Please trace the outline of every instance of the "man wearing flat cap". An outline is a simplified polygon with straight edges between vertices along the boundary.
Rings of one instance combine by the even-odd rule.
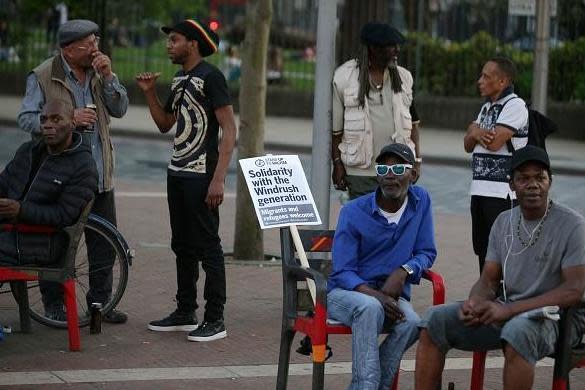
[[[26,82],[26,91],[18,117],[18,125],[35,138],[40,136],[40,114],[45,103],[50,100],[60,99],[71,103],[74,108],[74,122],[78,131],[83,133],[84,142],[89,145],[99,173],[98,191],[91,212],[104,218],[116,226],[116,219],[113,179],[114,158],[109,125],[111,116],[119,118],[126,114],[128,99],[126,91],[113,71],[110,58],[99,50],[98,25],[90,20],[77,19],[68,21],[61,25],[58,32],[59,53],[36,67],[28,76]],[[90,268],[98,268],[90,273],[89,278],[90,287],[87,296],[88,305],[95,302],[104,304],[111,298],[112,280],[112,267],[103,265],[104,261],[113,265],[115,259],[107,242],[91,233],[86,233],[88,253]],[[124,323],[127,319],[127,315],[115,309],[104,315],[104,321],[112,323]],[[56,302],[52,312],[63,311],[61,303]]]
[[[550,161],[545,150],[529,145],[513,152],[510,165],[508,186],[517,194],[518,206],[500,213],[491,230],[486,259],[480,278],[471,289],[468,299],[462,302],[436,306],[428,310],[420,324],[421,330],[416,359],[415,388],[421,390],[434,390],[440,381],[447,352],[452,348],[471,351],[503,350],[504,358],[503,389],[533,389],[535,362],[554,353],[559,334],[558,310],[581,303],[585,289],[585,218],[573,210],[550,199],[552,180]],[[585,329],[585,310],[578,308],[571,324],[571,342],[573,346],[580,343]]]
[[[187,339],[191,341],[210,341],[227,337],[223,312],[226,299],[226,285],[224,259],[219,233],[219,206],[224,200],[224,183],[236,138],[236,126],[226,81],[222,71],[203,59],[217,52],[219,39],[216,34],[196,20],[188,19],[170,27],[162,27],[162,31],[167,35],[167,52],[172,62],[183,68],[175,74],[170,93],[164,106],[160,102],[156,94],[155,83],[160,73],[141,73],[136,76],[138,85],[144,92],[154,121],[161,132],[166,134],[176,123],[176,130],[173,154],[167,170],[167,191],[172,235],[171,246],[176,256],[177,283],[176,310],[163,319],[150,322],[147,328],[153,331],[189,331]],[[199,274],[199,260],[206,274],[204,291],[205,307],[203,321],[199,325],[195,312],[198,306],[196,284]]]
[[[395,143],[383,147],[375,160],[375,169],[378,186],[376,191],[349,202],[341,209],[332,247],[333,269],[327,284],[328,290],[327,300],[328,316],[352,328],[352,379],[349,389],[389,389],[399,368],[402,355],[417,339],[419,318],[410,302],[411,284],[418,284],[424,271],[433,265],[437,253],[434,238],[431,201],[428,193],[424,188],[410,184],[416,173],[414,168],[415,158],[411,148],[403,144]],[[386,339],[379,345],[378,337],[384,330],[388,332]]]
[[[418,125],[418,118],[413,105],[413,79],[411,73],[406,69],[397,65],[397,60],[404,38],[400,32],[387,24],[370,22],[364,25],[361,31],[361,46],[359,55],[343,64],[335,70],[333,81],[332,130],[332,149],[331,154],[333,167],[332,180],[337,190],[348,190],[350,199],[372,192],[377,186],[375,170],[374,152],[389,143],[401,143],[410,147],[415,155],[415,164],[417,175],[413,180],[417,181],[422,160],[420,156]]]

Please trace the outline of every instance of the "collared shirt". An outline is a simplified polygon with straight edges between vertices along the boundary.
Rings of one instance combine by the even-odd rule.
[[[18,118],[19,127],[34,135],[40,135],[40,114],[45,103],[45,97],[42,91],[35,73],[31,72],[27,78],[26,85],[26,92]],[[126,90],[119,81],[115,74],[110,82],[104,82],[103,97],[108,113],[115,117],[120,117],[125,114],[128,104],[128,99]],[[90,83],[95,74],[93,69],[87,70],[84,85],[80,84],[66,61],[62,56],[67,85],[73,93],[76,109],[94,103]],[[91,148],[92,154],[97,166],[99,177],[99,191],[104,192],[104,164],[98,122],[93,125],[93,132],[84,133]]]
[[[415,272],[407,278],[402,295],[405,299],[410,299],[410,283],[418,284],[424,271],[432,267],[437,254],[434,238],[431,204],[430,196],[424,188],[417,186],[410,186],[408,190],[408,204],[398,224],[393,223],[389,224],[386,218],[379,212],[376,197],[380,190],[349,202],[341,209],[333,244],[333,269],[328,282],[328,291],[337,288],[353,290],[360,285],[366,284],[375,289],[380,289],[390,274],[404,264],[408,264]]]
[[[515,200],[515,194],[509,187],[507,176],[509,172],[510,162],[512,153],[508,149],[507,142],[498,151],[491,151],[485,148],[478,143],[474,148],[472,156],[472,167],[473,177],[469,194],[489,197],[504,198],[510,197]],[[528,139],[528,112],[525,102],[513,92],[513,87],[511,86],[504,90],[500,96],[493,102],[487,100],[481,109],[475,122],[483,129],[487,131],[491,130],[498,126],[502,126],[514,132],[511,142],[515,150],[526,146]]]

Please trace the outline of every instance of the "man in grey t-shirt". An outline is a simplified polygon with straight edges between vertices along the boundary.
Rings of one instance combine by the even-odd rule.
[[[419,325],[422,329],[417,350],[416,377],[416,389],[433,389],[440,380],[447,351],[451,348],[473,351],[483,351],[502,348],[506,362],[504,366],[504,389],[531,389],[534,378],[534,368],[536,361],[554,352],[558,334],[558,322],[542,315],[544,306],[568,307],[581,302],[585,288],[585,219],[576,212],[549,199],[548,195],[552,180],[549,158],[544,150],[529,145],[514,152],[511,162],[510,187],[516,193],[519,206],[500,214],[493,225],[490,236],[485,266],[478,281],[474,285],[467,300],[461,303],[437,306],[428,311]],[[572,324],[573,344],[579,343],[585,328],[585,312],[578,311]]]

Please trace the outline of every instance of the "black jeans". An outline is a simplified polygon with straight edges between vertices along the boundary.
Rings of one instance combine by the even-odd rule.
[[[475,253],[479,259],[480,274],[484,265],[488,247],[490,232],[493,224],[500,213],[511,208],[510,198],[502,198],[488,197],[473,195],[471,198],[471,203],[470,207],[472,219],[472,234],[473,248]],[[515,199],[512,206],[516,206],[517,202]]]
[[[86,229],[85,233],[85,237],[89,266],[89,289],[86,295],[87,304],[89,309],[91,303],[98,302],[104,304],[109,301],[111,295],[113,278],[112,269],[115,259],[115,253],[110,244],[100,236],[93,232]],[[91,212],[107,220],[116,227],[116,216],[114,190],[96,194]],[[39,285],[43,298],[44,307],[52,306],[63,302],[63,293],[60,283],[41,281]]]
[[[177,282],[177,291],[176,298],[179,311],[193,313],[197,308],[197,289],[196,284],[199,277],[199,260],[205,273],[204,298],[206,302],[204,320],[209,321],[215,321],[223,318],[223,312],[226,299],[226,283],[224,257],[218,232],[219,228],[219,209],[209,209],[205,201],[209,185],[209,179],[177,177],[168,175],[167,180],[167,192],[172,234],[171,247],[176,256]]]

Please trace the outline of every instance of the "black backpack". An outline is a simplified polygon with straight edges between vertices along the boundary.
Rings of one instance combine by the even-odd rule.
[[[532,145],[546,150],[545,140],[548,135],[558,131],[558,125],[551,119],[538,111],[533,109],[527,103],[528,115],[528,145]],[[508,151],[512,152],[515,150],[510,139],[507,142]],[[502,112],[505,105],[514,98],[512,98],[503,103],[500,113]]]

